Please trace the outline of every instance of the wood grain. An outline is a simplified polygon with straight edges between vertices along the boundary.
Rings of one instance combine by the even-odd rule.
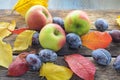
[[[120,53],[120,43],[111,43],[106,49],[111,52],[112,57],[112,61],[110,65],[106,66],[101,66],[96,64],[92,58],[91,55],[92,50],[88,49],[87,48],[83,46],[83,47],[77,50],[73,50],[68,48],[69,47],[65,44],[63,48],[59,51],[57,52],[59,56],[57,61],[54,63],[61,65],[67,66],[68,67],[66,63],[63,58],[63,55],[66,55],[76,53],[80,54],[86,57],[87,58],[88,58],[95,64],[97,71],[96,70],[95,80],[119,80],[120,78],[120,73],[119,73],[114,70],[112,65],[113,65],[114,60]],[[118,15],[120,15],[120,10],[105,10],[107,11],[103,10],[84,10],[88,15],[90,19],[92,24],[91,26],[91,30],[96,30],[94,26],[94,24],[95,20],[99,18],[103,18],[107,20],[109,24],[109,28],[108,31],[112,30],[113,29],[119,29],[119,27],[116,23],[115,20]],[[0,10],[0,22],[3,21],[11,22],[9,21],[14,20],[15,20],[17,24],[17,28],[26,27],[27,25],[26,26],[24,18],[17,13],[15,11],[12,15],[11,12],[11,10]],[[39,73],[37,72],[33,72],[29,71],[24,75],[20,77],[8,77],[7,74],[7,69],[6,69],[2,67],[0,67],[0,80],[44,80],[40,78],[42,77],[39,77]],[[49,10],[53,17],[57,16],[62,18],[64,19],[67,14],[73,10],[68,10],[64,11],[60,10]],[[4,39],[5,41],[9,43],[13,46],[14,40],[15,42],[16,35],[12,35]],[[32,47],[28,49],[28,51],[31,50],[37,49],[37,51],[41,50],[43,48],[40,46],[32,46]],[[75,73],[71,79],[72,80],[83,80],[81,79],[77,76],[76,77]],[[13,52],[15,56],[16,54],[17,53],[21,53],[19,52]]]
[[[112,58],[112,60],[110,64],[111,65],[105,66],[101,66],[95,63],[93,59],[94,58],[89,57],[85,57],[87,58],[93,62],[95,64],[96,68],[95,80],[119,80],[120,76],[120,73],[116,72],[113,67],[114,66],[112,66],[115,59],[116,58]],[[2,67],[0,67],[0,80],[27,80],[25,79],[29,80],[27,79],[32,80],[45,80],[40,78],[42,77],[39,76],[39,72],[34,72],[28,71],[27,73],[20,77],[11,77],[7,76],[7,69],[6,69]],[[68,67],[67,63],[65,62],[63,57],[59,57],[55,63],[56,64]],[[71,79],[72,80],[83,80],[81,79],[76,75],[74,73]]]
[[[99,18],[103,18],[107,20],[109,24],[109,29],[107,30],[118,29],[119,29],[119,27],[116,23],[115,20],[118,15],[120,15],[120,10],[106,10],[108,11],[102,10],[84,10],[88,15],[90,19],[92,24],[91,26],[91,30],[96,30],[94,26],[94,24],[95,20]],[[0,10],[0,21],[6,21],[10,22],[11,20],[15,20],[17,24],[17,27],[16,28],[26,27],[27,25],[26,26],[24,18],[17,13],[15,11],[12,15],[11,12],[11,10]],[[90,50],[85,47],[80,48],[82,49],[76,50],[72,50],[67,47],[67,45],[66,45],[57,53],[60,55],[62,55],[72,53],[78,53],[88,56],[92,55],[91,54],[91,50]],[[111,43],[109,47],[106,49],[109,50],[111,52],[112,56],[116,56],[120,54],[120,51],[119,50],[120,44]],[[62,18],[64,19],[66,15],[70,12],[72,11],[70,10],[63,11],[61,10],[49,10],[53,17],[57,16]],[[5,41],[10,42],[13,47],[13,43],[15,39],[16,35],[13,35],[5,39]]]

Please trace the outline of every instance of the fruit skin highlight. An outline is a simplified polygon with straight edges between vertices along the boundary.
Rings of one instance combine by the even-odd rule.
[[[40,43],[43,48],[52,49],[50,50],[56,51],[60,50],[64,45],[66,43],[66,39],[65,32],[58,24],[50,23],[52,24],[48,24],[42,28],[39,35],[39,39]]]
[[[83,11],[79,10],[75,10],[67,14],[67,16],[66,16],[64,21],[65,31],[68,33],[75,33],[81,36],[89,32],[90,28],[90,24],[91,26],[90,21],[87,14]]]
[[[52,17],[50,13],[47,8],[43,7],[45,6],[38,5],[34,5],[36,6],[32,6],[27,12],[25,16],[25,21],[27,25],[29,28],[29,29],[36,30],[42,30],[40,29],[46,25],[46,24],[51,23],[52,23]]]

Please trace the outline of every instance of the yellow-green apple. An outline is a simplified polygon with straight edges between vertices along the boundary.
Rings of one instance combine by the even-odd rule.
[[[32,6],[27,12],[25,16],[25,19],[26,23],[30,29],[37,30],[42,30],[40,29],[46,25],[46,24],[51,23],[52,23],[52,17],[50,13],[47,8],[43,7],[45,6],[38,5],[34,5],[36,6]]]
[[[65,31],[68,33],[72,32],[77,34],[81,36],[82,35],[87,34],[85,33],[89,32],[90,26],[90,21],[88,16],[87,13],[81,10],[73,10],[73,11],[67,14],[64,21]]]
[[[40,43],[43,48],[50,49],[56,51],[60,50],[64,45],[66,43],[66,39],[65,32],[59,25],[54,23],[52,23],[45,25],[41,30],[39,35],[39,39]]]

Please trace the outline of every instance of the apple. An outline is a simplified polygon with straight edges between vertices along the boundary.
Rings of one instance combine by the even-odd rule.
[[[46,25],[46,24],[51,23],[52,23],[52,17],[50,13],[47,8],[43,7],[45,6],[38,5],[34,5],[36,6],[32,6],[27,12],[25,16],[25,21],[29,28],[29,29],[36,30],[42,30],[40,29]]]
[[[41,30],[39,35],[39,39],[40,43],[43,48],[50,49],[54,51],[58,51],[59,50],[63,47],[66,42],[66,39],[65,32],[60,26],[60,25],[53,23],[52,23],[45,25]]]
[[[75,33],[81,36],[89,32],[90,28],[90,20],[88,16],[84,11],[80,10],[73,10],[73,11],[68,13],[65,18],[64,22],[65,30],[67,33],[71,33],[69,32],[74,33]]]

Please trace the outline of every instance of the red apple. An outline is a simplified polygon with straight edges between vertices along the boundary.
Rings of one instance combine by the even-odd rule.
[[[46,24],[51,23],[52,23],[52,17],[50,13],[47,8],[43,7],[45,6],[38,5],[34,5],[36,6],[32,6],[27,12],[25,16],[25,20],[27,25],[28,25],[29,29],[36,30],[42,30],[40,29],[46,25]]]
[[[87,13],[81,10],[73,10],[72,12],[68,13],[66,17],[65,18],[64,24],[65,26],[65,31],[69,33],[75,33],[81,36],[87,33],[88,31],[89,33],[90,28],[90,24],[91,26],[90,21],[90,20],[87,14],[85,14]]]
[[[39,36],[39,40],[42,47],[45,48],[50,49],[56,51],[60,50],[64,45],[66,41],[65,31],[57,24],[51,23],[52,24],[48,24],[43,27],[40,32]]]

